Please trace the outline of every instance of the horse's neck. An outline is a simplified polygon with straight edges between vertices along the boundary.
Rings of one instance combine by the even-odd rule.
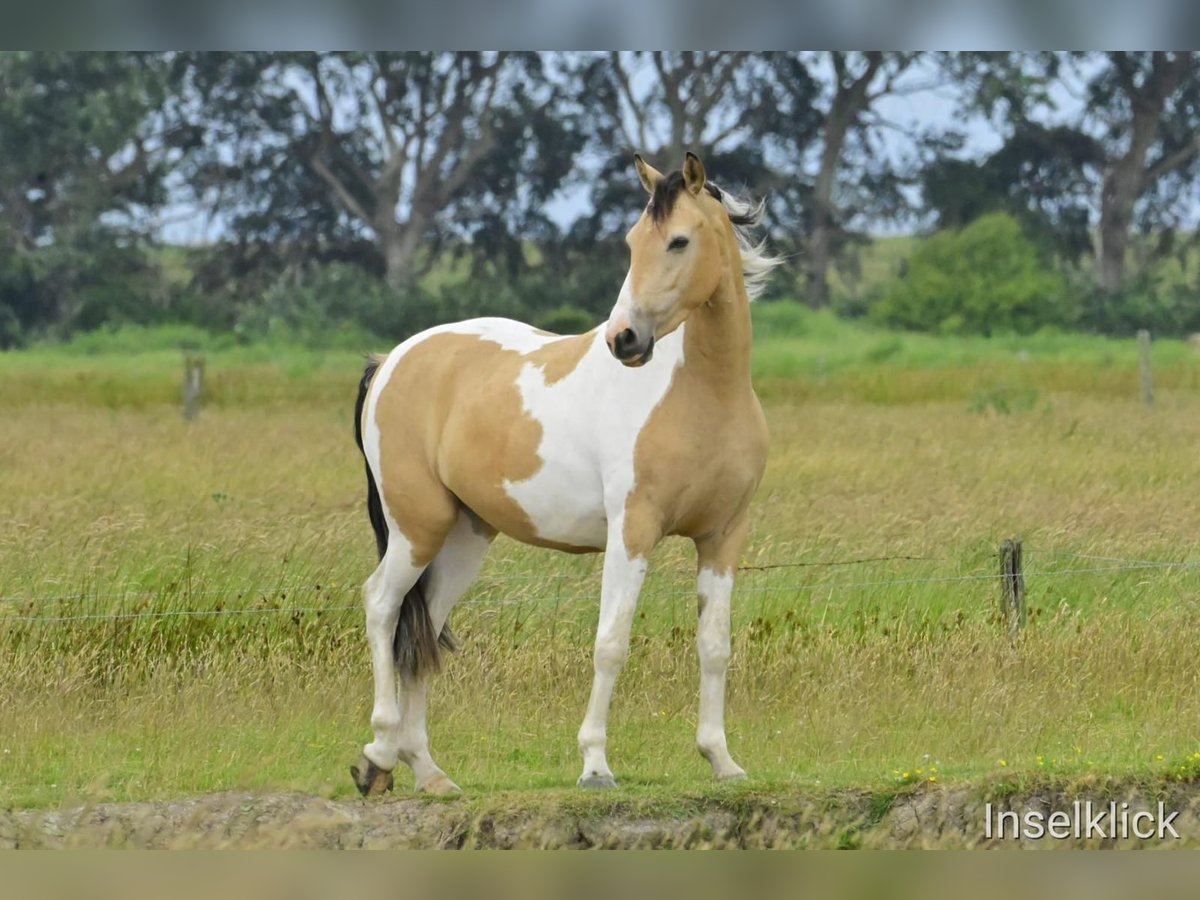
[[[703,379],[721,393],[739,392],[751,389],[750,366],[752,335],[749,300],[740,278],[731,275],[724,278],[716,293],[689,316],[685,329],[684,368],[694,376]]]

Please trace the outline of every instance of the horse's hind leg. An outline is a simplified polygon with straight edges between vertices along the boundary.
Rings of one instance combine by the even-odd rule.
[[[490,528],[464,509],[439,552],[430,565],[427,575],[426,593],[430,617],[435,631],[441,632],[453,607],[466,592],[476,577],[494,535]],[[426,723],[427,675],[415,678],[401,677],[400,692],[402,715],[400,730],[400,758],[413,769],[416,790],[436,794],[454,793],[460,790],[431,758]]]
[[[350,771],[363,795],[381,793],[392,788],[391,771],[397,763],[400,751],[401,710],[397,695],[393,644],[401,609],[406,595],[422,574],[424,567],[413,564],[411,546],[402,534],[394,531],[390,534],[386,553],[363,587],[367,636],[371,654],[374,683],[374,701],[371,719],[375,739],[364,747],[362,761]]]

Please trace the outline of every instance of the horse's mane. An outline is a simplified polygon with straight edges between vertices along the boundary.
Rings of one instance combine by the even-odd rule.
[[[756,203],[730,194],[709,180],[703,187],[711,196],[722,203],[733,226],[741,257],[744,282],[748,296],[752,301],[765,290],[772,271],[783,262],[783,258],[768,254],[766,237],[756,238],[754,233],[760,223],[765,207],[765,199]],[[660,178],[655,187],[647,209],[654,222],[664,222],[669,216],[678,197],[685,188],[684,176],[681,170],[675,170]]]
[[[722,203],[733,225],[742,263],[743,277],[748,296],[752,300],[758,297],[766,288],[773,270],[783,262],[783,258],[769,254],[766,237],[756,237],[755,232],[760,224],[765,207],[765,199],[754,202],[733,195],[708,181],[705,187],[711,195]]]

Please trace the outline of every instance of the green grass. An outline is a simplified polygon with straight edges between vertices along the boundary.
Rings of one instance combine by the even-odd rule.
[[[575,733],[587,699],[600,562],[497,541],[478,584],[453,618],[464,645],[433,689],[430,717],[434,756],[469,793],[516,802],[681,804],[697,798],[863,789],[883,796],[917,782],[960,783],[986,778],[1196,778],[1200,692],[1194,658],[1200,615],[1200,568],[1125,568],[1113,560],[1200,561],[1194,536],[1200,532],[1200,361],[1184,344],[1156,343],[1157,406],[1147,411],[1137,401],[1136,357],[1131,343],[1061,335],[971,341],[882,334],[765,303],[757,309],[756,371],[772,431],[772,452],[744,565],[819,564],[743,571],[736,596],[728,720],[732,752],[754,777],[745,787],[716,787],[692,746],[697,688],[691,547],[673,540],[656,553],[610,723],[610,759],[623,785],[611,798],[575,800]],[[82,354],[63,347],[0,355],[0,498],[0,805],[53,806],[72,800],[164,798],[230,788],[293,788],[337,797],[353,792],[345,769],[369,735],[370,677],[358,592],[374,561],[349,413],[362,359],[354,353],[209,346],[209,406],[191,427],[178,417],[179,353],[147,339],[144,352]],[[1025,538],[1031,625],[1012,649],[996,616],[995,547],[1011,535]],[[832,566],[828,564],[877,557],[917,557]],[[113,613],[146,618],[72,618]]]
[[[1137,351],[1134,341],[1049,331],[1027,336],[945,338],[922,334],[884,331],[811,311],[793,302],[760,302],[754,308],[756,339],[753,374],[762,397],[899,405],[936,401],[969,401],[992,392],[1065,392],[1118,400],[1137,396]],[[182,349],[204,351],[208,366],[207,402],[222,409],[295,404],[337,407],[351,392],[365,353],[389,347],[391,341],[362,339],[347,349],[317,349],[271,344],[239,345],[231,335],[213,335],[185,325],[157,328],[131,327],[82,335],[67,343],[42,346],[28,351],[0,354],[0,409],[54,403],[82,404],[117,409],[147,408],[176,402],[180,389]],[[1155,384],[1160,390],[1200,391],[1200,355],[1182,340],[1158,340],[1153,345]]]

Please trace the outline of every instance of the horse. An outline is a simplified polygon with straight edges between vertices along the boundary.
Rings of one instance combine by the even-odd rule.
[[[576,553],[604,552],[591,696],[577,739],[584,762],[578,785],[603,789],[617,784],[606,758],[607,717],[651,551],[667,535],[690,537],[697,550],[699,713],[696,744],[719,780],[746,776],[728,750],[724,721],[725,681],[730,652],[730,605],[736,569],[747,537],[750,501],[761,481],[768,450],[767,424],[751,382],[751,302],[778,261],[749,236],[764,209],[728,194],[706,179],[704,165],[689,151],[681,168],[665,175],[635,155],[635,172],[651,198],[627,236],[630,266],[608,320],[582,335],[560,336],[503,318],[478,318],[431,328],[405,340],[384,357],[371,357],[361,381],[355,412],[356,439],[366,464],[369,513],[380,561],[364,585],[366,629],[374,676],[373,738],[350,773],[364,797],[393,789],[393,770],[401,761],[411,768],[417,790],[440,796],[460,790],[431,757],[426,726],[427,682],[441,666],[441,650],[455,646],[446,619],[475,578],[497,532],[532,545]]]

